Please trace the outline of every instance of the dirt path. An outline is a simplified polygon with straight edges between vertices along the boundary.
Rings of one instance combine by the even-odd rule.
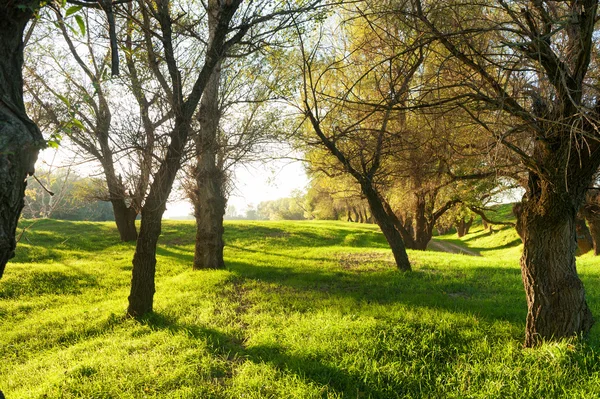
[[[428,251],[429,250],[452,253],[457,254],[463,254],[471,256],[482,256],[478,252],[465,248],[450,242],[443,241],[432,239],[429,243],[427,247]]]

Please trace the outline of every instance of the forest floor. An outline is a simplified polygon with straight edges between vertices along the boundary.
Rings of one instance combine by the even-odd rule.
[[[395,269],[391,253],[376,226],[336,222],[231,222],[226,224],[225,271],[192,271],[194,226],[192,222],[165,222],[157,254],[157,288],[154,313],[141,321],[125,319],[134,244],[119,242],[114,224],[41,220],[25,233],[0,285],[0,387],[8,399],[49,398],[587,398],[600,397],[600,326],[596,325],[587,339],[545,344],[535,349],[523,349],[526,306],[518,262],[522,244],[512,228],[492,233],[476,229],[460,240],[454,235],[436,237],[435,244],[452,252],[458,249],[478,256],[432,251],[408,251],[414,271],[403,274]],[[596,316],[600,315],[600,260],[586,254],[578,259],[578,270],[585,285],[589,305]]]

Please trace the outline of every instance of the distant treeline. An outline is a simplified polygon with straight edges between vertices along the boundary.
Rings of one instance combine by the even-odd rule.
[[[102,179],[88,177],[83,178],[67,168],[62,169],[47,170],[39,169],[35,176],[28,179],[25,200],[25,206],[22,213],[22,217],[27,219],[50,218],[69,220],[100,221],[111,221],[115,219],[110,202],[106,201],[107,193]]]

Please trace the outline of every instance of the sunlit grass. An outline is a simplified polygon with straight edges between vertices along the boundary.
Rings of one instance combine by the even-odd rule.
[[[0,283],[0,387],[9,398],[425,398],[543,398],[566,397],[587,398],[600,396],[599,327],[594,327],[589,341],[549,344],[534,350],[522,350],[526,307],[518,263],[520,243],[513,229],[491,233],[476,231],[459,240],[453,235],[438,238],[471,248],[483,256],[456,255],[437,252],[408,252],[415,271],[403,274],[395,269],[389,249],[376,226],[334,222],[234,222],[226,224],[226,271],[192,271],[194,224],[189,222],[165,222],[159,248],[155,313],[142,322],[124,319],[134,244],[121,244],[111,223],[73,223],[47,220],[38,223],[22,237],[17,254]],[[593,312],[600,315],[600,261],[587,254],[577,261]]]

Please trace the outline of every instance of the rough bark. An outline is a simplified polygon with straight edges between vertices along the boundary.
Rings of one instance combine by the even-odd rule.
[[[142,221],[134,255],[130,293],[128,299],[129,303],[127,311],[127,315],[134,317],[140,317],[148,313],[153,311],[153,298],[155,291],[156,251],[158,239],[161,233],[161,219],[165,209],[166,199],[170,191],[170,187],[158,187],[160,192],[155,191],[156,194],[146,200],[146,204],[142,210]]]
[[[224,269],[225,265],[223,256],[224,244],[223,236],[224,230],[223,222],[227,201],[225,193],[225,175],[217,163],[219,146],[218,139],[218,131],[220,120],[219,98],[220,72],[220,64],[213,71],[202,98],[199,112],[200,128],[199,133],[195,136],[196,152],[195,181],[194,194],[192,198],[194,205],[194,214],[196,221],[196,233],[195,252],[193,269]],[[213,31],[216,17],[209,17],[209,25]],[[211,34],[209,40],[213,39]]]
[[[23,57],[23,33],[26,25],[34,12],[26,8],[22,9],[18,8],[29,3],[4,5],[0,13],[0,81],[0,278],[3,274],[7,261],[13,257],[16,246],[15,236],[17,224],[21,211],[24,205],[24,194],[26,186],[26,176],[34,174],[34,167],[39,150],[44,146],[44,140],[38,128],[26,115],[23,98],[23,79],[22,75]],[[32,7],[36,3],[31,1]]]
[[[526,293],[528,307],[525,346],[529,347],[534,346],[547,339],[555,339],[585,334],[589,331],[594,321],[585,299],[585,293],[583,285],[577,274],[575,263],[575,255],[577,248],[575,221],[577,208],[570,199],[556,196],[548,196],[543,206],[531,200],[523,203],[523,208],[518,222],[524,246],[521,262],[522,277]]]

